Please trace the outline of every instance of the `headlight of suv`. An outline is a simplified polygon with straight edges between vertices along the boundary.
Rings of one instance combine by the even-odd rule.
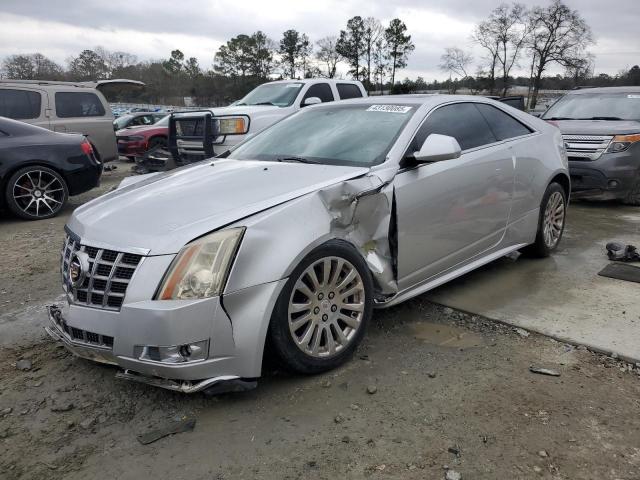
[[[224,230],[212,233],[196,240],[184,246],[173,261],[164,277],[156,298],[160,300],[193,299],[205,298],[219,295],[224,287],[228,273],[236,251],[245,229],[245,227]]]
[[[631,144],[640,141],[640,134],[633,134],[631,135],[616,135],[612,140],[607,150],[608,153],[616,153],[624,151],[628,149]]]
[[[247,133],[248,128],[248,124],[247,117],[240,116],[238,117],[218,117],[217,119],[219,123],[219,134],[224,135],[243,134]]]

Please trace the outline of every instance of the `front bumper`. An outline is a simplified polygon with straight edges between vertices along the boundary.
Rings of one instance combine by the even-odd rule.
[[[609,199],[624,199],[629,192],[640,179],[640,148],[633,148],[627,151],[619,153],[605,153],[594,161],[587,160],[581,161],[569,160],[569,166],[572,188],[572,197],[576,198]]]
[[[147,141],[124,141],[118,140],[118,152],[120,155],[127,156],[141,155],[145,153],[147,149]]]
[[[49,307],[49,323],[45,329],[52,338],[62,342],[67,349],[82,358],[118,366],[123,370],[118,377],[145,383],[187,393],[207,389],[219,392],[244,390],[256,384],[252,381],[260,375],[264,339],[274,303],[284,282],[283,280],[248,288],[225,296],[225,308],[228,304],[229,315],[218,297],[198,300],[172,301],[144,301],[124,304],[119,312],[71,304]],[[209,340],[209,351],[206,360],[177,363],[166,363],[135,357],[141,346],[158,346],[181,345],[205,340]]]

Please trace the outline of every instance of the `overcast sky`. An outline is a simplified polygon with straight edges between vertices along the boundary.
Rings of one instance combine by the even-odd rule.
[[[100,45],[109,50],[127,51],[144,60],[167,58],[172,49],[179,48],[187,57],[196,56],[203,68],[210,68],[216,51],[221,44],[237,34],[262,30],[277,42],[285,29],[293,28],[306,33],[313,42],[327,35],[336,35],[353,15],[373,16],[385,23],[396,16],[406,23],[416,48],[409,60],[409,68],[399,73],[400,78],[422,76],[427,80],[446,77],[437,69],[444,47],[456,46],[472,52],[478,61],[482,54],[470,41],[470,35],[476,23],[484,18],[501,0],[211,0],[207,1],[185,0],[124,1],[118,0],[0,0],[0,59],[10,54],[39,52],[62,64],[72,55],[76,55],[82,50]],[[613,74],[640,63],[640,0],[565,0],[568,5],[579,10],[592,29],[597,43],[590,50],[595,56],[595,72]],[[522,0],[527,5],[546,4],[546,0]]]

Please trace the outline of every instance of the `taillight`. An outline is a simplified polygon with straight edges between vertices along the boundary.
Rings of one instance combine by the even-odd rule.
[[[83,151],[86,155],[91,156],[93,152],[93,148],[91,144],[87,141],[86,140],[81,143],[81,147]]]

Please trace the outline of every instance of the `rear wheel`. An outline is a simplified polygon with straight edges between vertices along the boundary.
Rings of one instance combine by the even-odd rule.
[[[5,192],[6,203],[11,212],[21,218],[31,220],[50,218],[58,214],[68,199],[68,188],[65,181],[61,175],[49,168],[41,166],[29,166],[19,170],[10,177]]]
[[[373,283],[368,269],[362,257],[349,246],[337,241],[331,241],[309,254],[292,273],[281,293],[274,310],[269,330],[270,345],[281,363],[295,372],[309,374],[322,372],[337,367],[350,357],[363,338],[372,313]]]
[[[640,180],[638,180],[632,188],[627,195],[622,201],[623,204],[635,206],[640,206]]]
[[[565,224],[566,212],[566,194],[562,186],[557,183],[551,183],[547,188],[541,204],[537,232],[535,242],[523,249],[523,253],[538,257],[548,257],[552,252],[556,250],[563,234]]]

